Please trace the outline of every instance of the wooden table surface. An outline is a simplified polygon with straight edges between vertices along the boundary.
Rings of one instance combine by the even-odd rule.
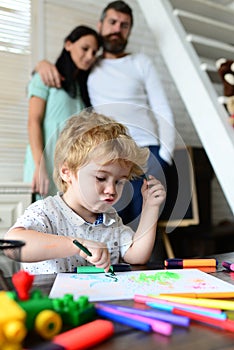
[[[234,333],[224,331],[214,327],[207,326],[203,324],[196,323],[192,321],[188,329],[180,327],[174,327],[173,334],[169,337],[154,333],[146,333],[115,323],[115,334],[112,338],[94,347],[98,350],[149,350],[153,349],[162,350],[234,350]],[[225,260],[230,261],[234,263],[234,253],[229,253],[212,256],[218,259],[219,264],[215,272],[210,274],[214,276],[230,283],[234,285],[234,272],[228,272],[222,267],[221,262]],[[36,275],[33,287],[42,289],[44,292],[49,293],[56,275]],[[134,266],[132,270],[160,269],[164,267],[154,264],[142,266]],[[133,306],[133,300],[125,300],[112,302],[116,304]]]

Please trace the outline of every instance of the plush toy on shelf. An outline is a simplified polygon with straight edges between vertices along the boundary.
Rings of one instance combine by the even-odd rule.
[[[221,58],[216,61],[216,66],[219,74],[223,83],[223,90],[225,98],[225,102],[227,110],[230,116],[230,122],[233,127],[234,127],[234,60],[227,59],[223,58]]]

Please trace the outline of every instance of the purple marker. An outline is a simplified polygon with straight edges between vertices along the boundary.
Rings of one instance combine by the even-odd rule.
[[[190,319],[187,317],[173,317],[179,315],[174,315],[170,313],[161,311],[157,311],[150,309],[143,310],[143,309],[136,308],[111,304],[105,303],[99,303],[95,305],[98,307],[107,307],[112,309],[117,310],[131,314],[133,314],[159,320],[171,323],[172,324],[185,327],[188,327],[190,323]]]
[[[169,323],[159,320],[154,319],[147,317],[129,313],[121,311],[112,307],[107,306],[103,306],[103,304],[98,304],[98,302],[95,306],[97,314],[99,315],[121,323],[126,324],[126,321],[131,321],[133,328],[134,326],[134,322],[143,325],[147,328],[147,331],[153,330],[155,332],[165,335],[170,336],[173,330],[173,326]],[[135,328],[137,328],[136,325]]]
[[[234,271],[234,263],[223,261],[222,264],[222,266],[231,271]]]

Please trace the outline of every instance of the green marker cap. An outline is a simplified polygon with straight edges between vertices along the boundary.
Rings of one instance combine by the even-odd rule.
[[[94,266],[79,266],[75,269],[77,270],[76,272],[81,274],[85,274],[92,273],[90,274],[97,273],[103,273],[105,272],[103,268],[98,268]]]
[[[105,273],[104,269],[102,268],[98,268],[94,266],[77,266],[76,268],[76,272],[80,274],[90,274],[101,273]],[[114,270],[112,266],[111,265],[109,272],[114,273]]]

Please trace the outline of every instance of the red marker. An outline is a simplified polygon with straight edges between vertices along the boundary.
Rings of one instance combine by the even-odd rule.
[[[234,332],[234,321],[229,319],[223,320],[215,319],[215,318],[199,314],[187,311],[187,310],[178,309],[174,308],[172,312],[175,314],[188,317],[189,318],[192,320],[204,323],[209,325],[233,332]]]
[[[43,343],[33,348],[35,350],[54,350],[52,349],[61,350],[83,350],[92,347],[108,338],[113,335],[114,331],[114,327],[113,323],[107,320],[96,320],[77,327],[65,332],[55,336],[51,342]]]

